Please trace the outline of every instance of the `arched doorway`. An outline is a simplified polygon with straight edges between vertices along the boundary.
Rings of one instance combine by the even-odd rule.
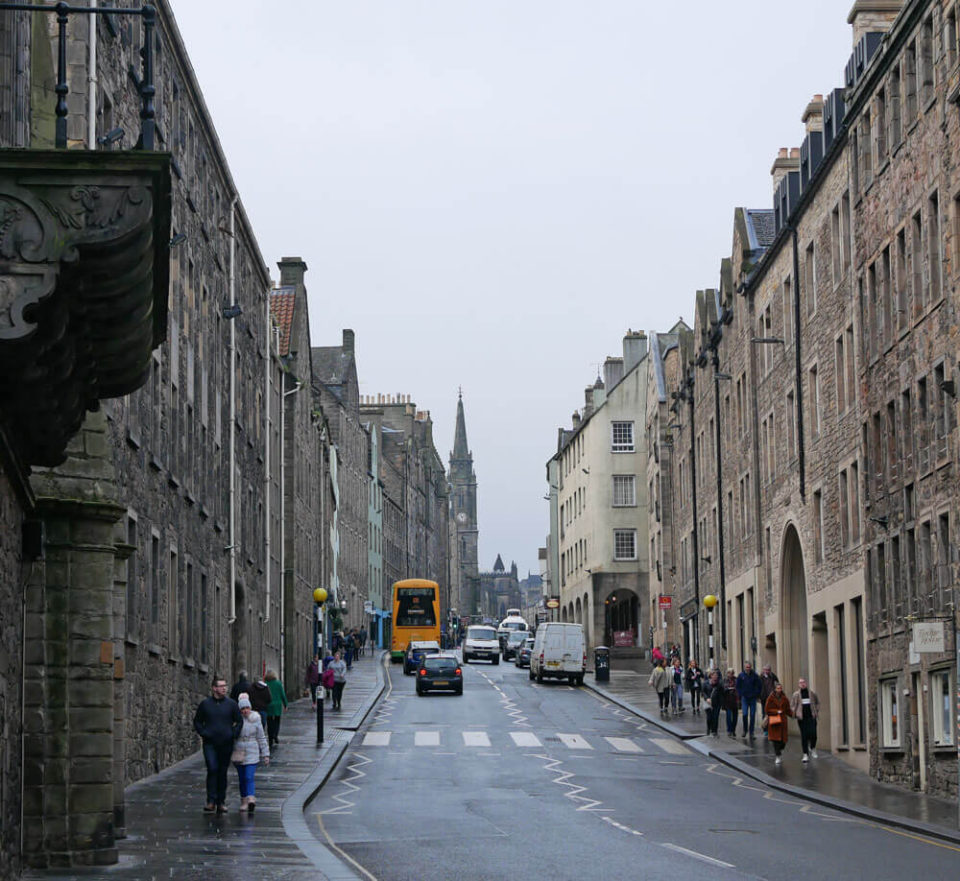
[[[567,607],[563,607],[561,614],[561,622],[565,624],[568,620],[567,615]]]
[[[802,550],[796,528],[790,523],[784,537],[781,570],[779,657],[780,669],[776,671],[788,694],[792,693],[800,676],[809,676],[809,623],[807,615],[806,581]]]
[[[604,642],[607,646],[614,647],[617,641],[615,633],[630,633],[629,637],[621,637],[621,642],[627,638],[631,639],[629,645],[636,645],[639,632],[639,606],[637,597],[631,590],[621,589],[610,593],[604,600],[605,617],[604,626]]]
[[[581,602],[580,598],[577,598],[575,608],[575,615],[574,619],[575,623],[583,623],[582,614],[582,609]]]
[[[231,626],[231,657],[232,669],[229,673],[223,672],[228,681],[234,681],[240,670],[247,670],[248,674],[252,676],[257,675],[257,671],[249,668],[251,659],[248,650],[250,641],[248,635],[250,631],[248,624],[244,584],[237,580],[234,589],[235,593],[234,606],[234,620]]]
[[[591,617],[589,602],[589,594],[585,593],[583,597],[583,619],[586,650],[590,653],[592,649],[593,631],[594,623]]]

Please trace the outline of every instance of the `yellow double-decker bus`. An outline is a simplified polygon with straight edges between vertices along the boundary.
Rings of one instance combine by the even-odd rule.
[[[393,583],[391,658],[394,662],[402,660],[408,641],[434,640],[440,641],[439,585],[435,582],[423,579],[408,579]]]

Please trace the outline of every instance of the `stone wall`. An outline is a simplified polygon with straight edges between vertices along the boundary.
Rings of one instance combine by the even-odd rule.
[[[0,879],[17,877],[20,862],[21,798],[22,767],[20,751],[21,709],[23,583],[32,566],[23,562],[21,556],[21,527],[24,511],[2,457],[0,457],[0,538],[0,607],[6,611],[0,618]]]

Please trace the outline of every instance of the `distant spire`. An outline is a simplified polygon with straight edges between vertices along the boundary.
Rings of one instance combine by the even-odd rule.
[[[452,455],[452,459],[468,459],[470,454],[467,440],[464,411],[462,400],[462,389],[461,387],[458,399],[456,425],[454,448]]]

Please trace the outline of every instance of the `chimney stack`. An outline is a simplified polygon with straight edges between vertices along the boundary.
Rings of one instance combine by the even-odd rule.
[[[581,424],[581,417],[579,411],[574,411],[572,417],[572,423],[574,431],[578,430]]]
[[[884,33],[888,31],[899,13],[903,5],[903,0],[856,0],[848,16],[848,22],[853,26],[853,43],[855,47],[866,33]]]
[[[781,180],[786,177],[789,172],[799,172],[800,165],[798,148],[793,148],[789,150],[785,147],[781,147],[771,169],[771,173],[773,181],[773,190],[775,195]]]
[[[628,330],[623,340],[623,366],[624,376],[628,375],[645,357],[647,353],[647,337],[645,332]]]
[[[343,329],[342,336],[342,347],[344,352],[353,356],[354,352],[355,336],[353,329]]]
[[[822,94],[815,94],[807,106],[802,116],[801,120],[805,125],[807,133],[823,131],[823,118],[824,100]]]
[[[280,270],[280,286],[291,286],[302,285],[304,281],[304,276],[307,269],[307,264],[299,257],[284,257],[277,263]]]
[[[619,357],[608,357],[604,361],[603,372],[604,385],[607,390],[611,389],[621,381],[624,375],[624,359]]]

